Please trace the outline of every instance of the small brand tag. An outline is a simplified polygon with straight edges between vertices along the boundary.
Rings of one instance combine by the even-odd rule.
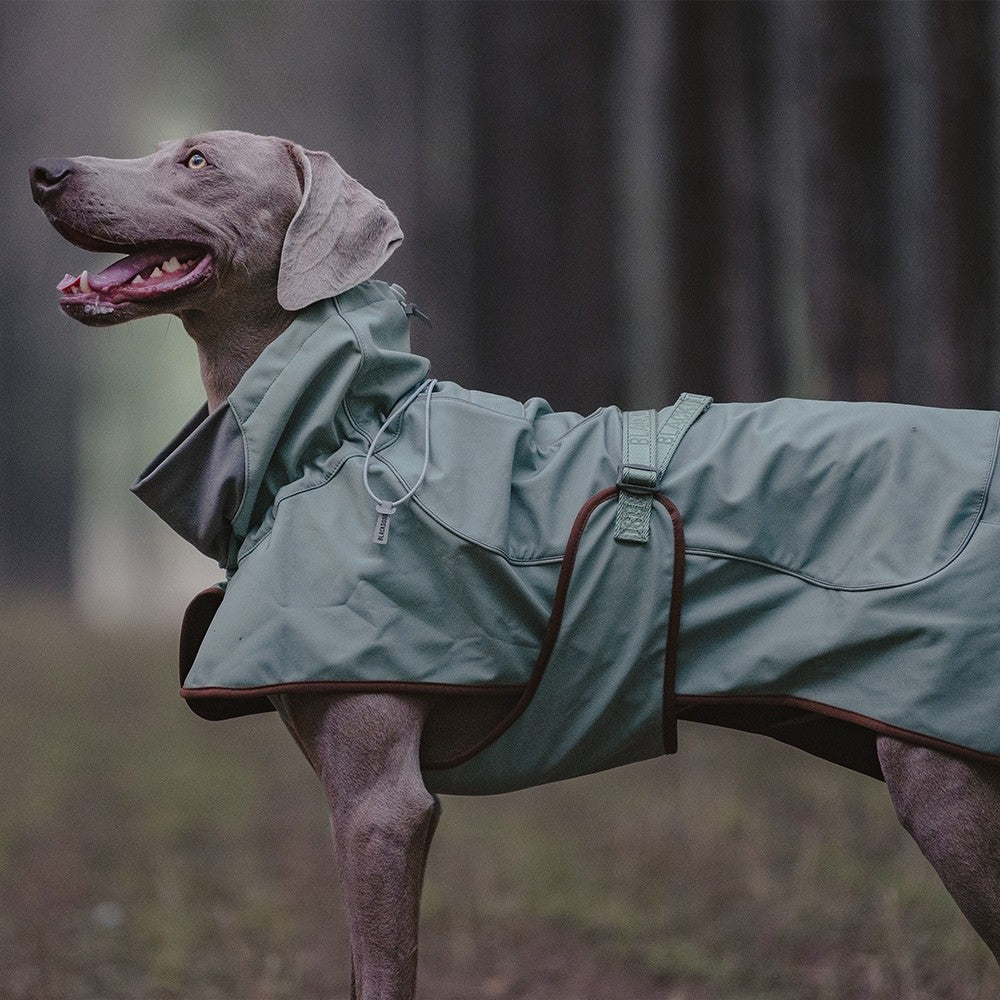
[[[388,538],[390,517],[394,509],[392,504],[387,502],[378,502],[376,505],[377,516],[375,528],[373,536],[373,541],[378,544],[386,544]]]

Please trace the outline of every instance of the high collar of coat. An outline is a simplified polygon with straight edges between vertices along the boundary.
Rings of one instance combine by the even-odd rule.
[[[410,352],[408,312],[402,290],[382,282],[368,281],[332,299],[320,301],[301,311],[291,325],[261,353],[239,382],[226,404],[211,413],[204,405],[139,476],[131,490],[186,540],[227,569],[234,569],[240,544],[254,525],[261,521],[282,488],[299,480],[307,467],[323,468],[349,438],[368,441],[397,401],[426,377],[429,361]]]

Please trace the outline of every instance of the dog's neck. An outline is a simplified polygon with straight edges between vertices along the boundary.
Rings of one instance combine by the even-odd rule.
[[[210,411],[224,404],[242,377],[265,348],[287,329],[295,317],[295,313],[286,311],[275,305],[273,309],[265,310],[255,308],[227,310],[221,323],[217,312],[187,309],[180,317],[186,330],[195,342],[199,356],[201,375]]]

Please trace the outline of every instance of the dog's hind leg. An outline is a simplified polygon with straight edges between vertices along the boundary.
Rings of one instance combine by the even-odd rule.
[[[418,699],[386,695],[354,695],[335,697],[285,694],[273,698],[283,719],[323,782],[327,794],[350,928],[352,957],[352,995],[358,1000],[410,1000],[415,991],[419,903],[427,855],[440,812],[438,801],[425,788],[420,771],[419,744],[427,706]]]
[[[992,766],[955,757],[887,737],[878,738],[878,754],[888,789],[900,820],[935,869],[958,905],[1000,963],[1000,770]]]

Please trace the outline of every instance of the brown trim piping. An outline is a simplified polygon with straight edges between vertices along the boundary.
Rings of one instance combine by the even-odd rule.
[[[664,668],[662,733],[665,754],[671,754],[677,752],[676,699],[676,673],[685,571],[685,541],[682,515],[672,501],[664,494],[657,494],[653,497],[666,508],[672,522],[674,539],[673,568]]]
[[[385,681],[353,682],[295,682],[251,688],[181,688],[180,694],[197,714],[212,720],[273,710],[266,696],[294,690],[315,693],[347,693],[386,692],[420,695],[522,695],[511,711],[488,735],[463,755],[428,766],[428,770],[446,769],[466,762],[503,734],[525,710],[538,687],[559,633],[570,581],[580,540],[593,511],[618,493],[614,486],[591,497],[578,512],[568,541],[547,630],[527,685],[467,685]],[[665,753],[677,752],[676,721],[687,707],[757,705],[796,709],[843,721],[875,734],[884,735],[967,759],[995,765],[1000,756],[909,730],[848,710],[792,695],[722,694],[677,694],[675,688],[684,579],[685,542],[682,516],[671,500],[663,494],[654,495],[671,516],[674,535],[674,565],[664,669],[663,713],[663,739]],[[196,647],[185,646],[182,632],[181,668],[182,681],[194,658]],[[222,592],[212,587],[202,595],[221,601]],[[223,707],[225,703],[242,702],[243,706]]]
[[[424,681],[294,681],[277,684],[243,688],[202,687],[196,688],[181,688],[180,695],[184,700],[193,701],[203,697],[224,698],[243,698],[266,697],[271,694],[292,692],[319,693],[342,693],[346,694],[380,692],[384,693],[427,694],[438,696],[481,694],[509,695],[523,691],[526,685],[512,684],[453,684]]]
[[[880,735],[890,736],[905,742],[941,751],[950,755],[996,765],[1000,755],[977,750],[934,737],[889,724],[853,711],[795,696],[779,695],[749,695],[729,694],[695,695],[678,694],[675,699],[679,717],[683,719],[683,709],[687,707],[719,705],[764,705],[797,709],[847,722]]]

